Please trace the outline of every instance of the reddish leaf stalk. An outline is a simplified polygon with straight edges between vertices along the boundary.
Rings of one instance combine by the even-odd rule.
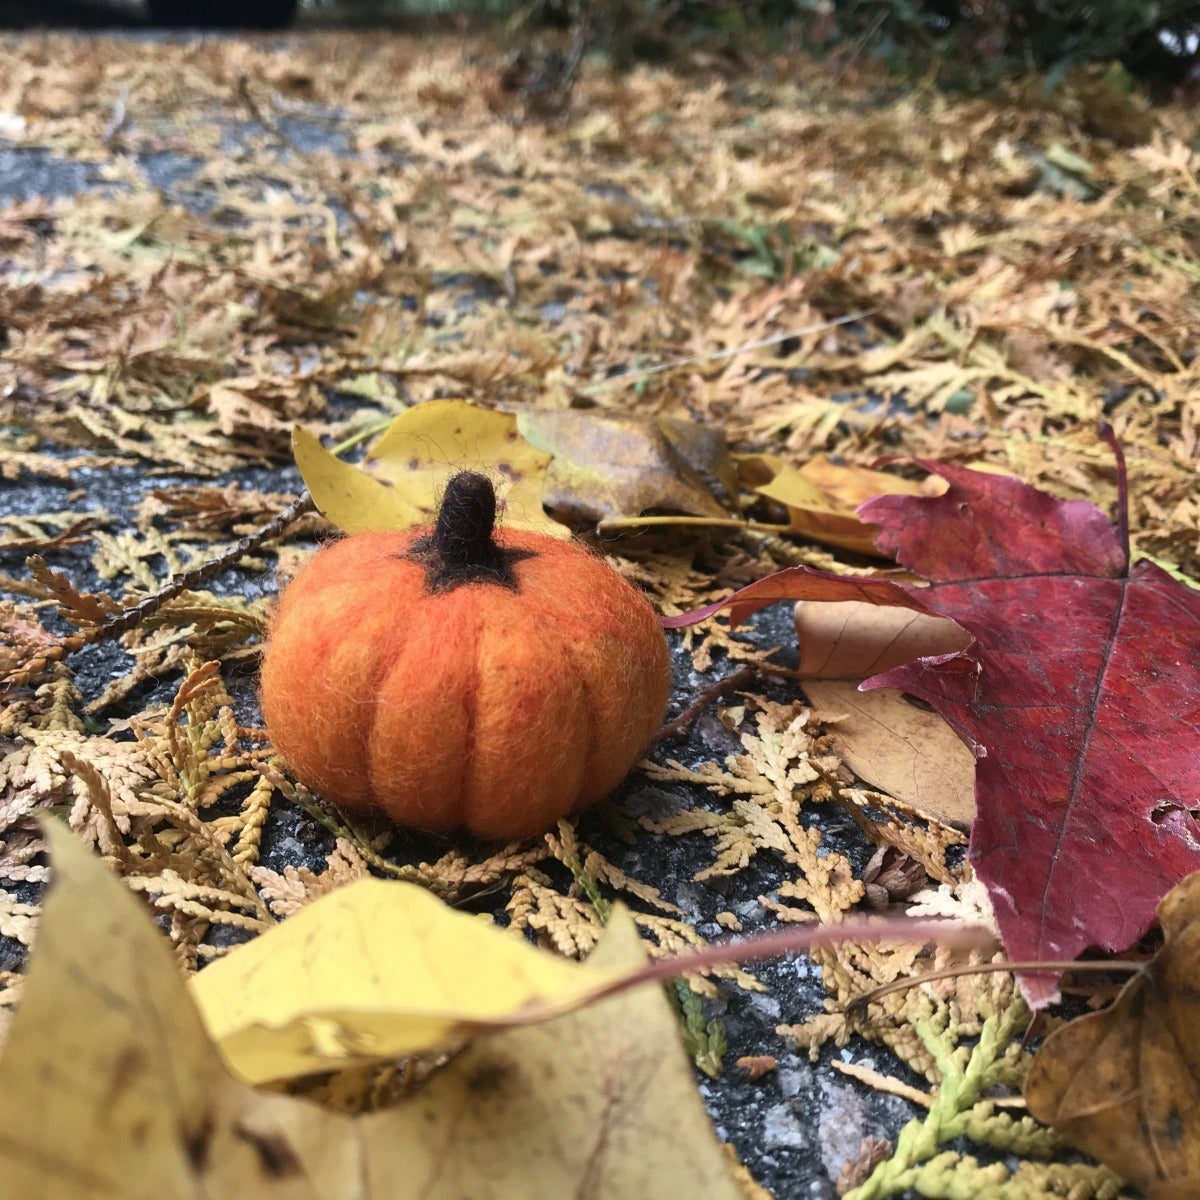
[[[1128,483],[1127,467],[1122,445],[1117,438],[1110,422],[1103,420],[1099,423],[1098,433],[1100,438],[1113,452],[1116,464],[1117,484],[1117,519],[1119,536],[1124,553],[1125,563],[1124,574],[1128,573],[1131,561]]]
[[[981,926],[970,926],[951,920],[921,920],[900,917],[880,920],[856,918],[836,923],[777,930],[755,936],[711,944],[698,949],[668,956],[649,963],[637,971],[616,980],[589,998],[596,1000],[648,983],[669,981],[683,975],[724,965],[743,964],[840,944],[849,941],[866,943],[895,942],[916,943],[935,942],[940,945],[969,950],[994,945],[994,933]],[[541,1020],[540,1016],[533,1015],[530,1020]]]

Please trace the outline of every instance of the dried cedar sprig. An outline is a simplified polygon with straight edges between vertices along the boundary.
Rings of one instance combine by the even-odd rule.
[[[87,646],[115,640],[135,628],[169,601],[186,591],[196,588],[281,534],[298,519],[316,508],[311,496],[307,491],[259,529],[236,542],[220,555],[174,577],[160,590],[98,624],[69,635],[7,675],[0,684],[0,692],[6,692],[25,685],[52,663],[59,662]]]

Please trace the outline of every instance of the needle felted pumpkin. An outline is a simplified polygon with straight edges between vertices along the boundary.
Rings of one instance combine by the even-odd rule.
[[[264,716],[273,743],[298,779],[349,810],[381,809],[400,823],[433,832],[462,827],[481,837],[514,838],[535,834],[608,794],[647,748],[663,716],[670,685],[665,637],[647,600],[597,555],[544,534],[494,529],[496,499],[488,478],[465,471],[449,481],[434,529],[356,534],[318,551],[284,590],[266,642],[260,683]]]

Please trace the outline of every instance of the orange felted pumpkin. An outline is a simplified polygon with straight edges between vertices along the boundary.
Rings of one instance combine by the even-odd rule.
[[[449,481],[434,530],[354,534],[319,551],[284,590],[266,642],[262,669],[262,707],[272,741],[298,779],[349,810],[381,809],[400,823],[432,832],[462,827],[482,837],[515,838],[543,832],[559,818],[598,801],[615,787],[647,748],[663,716],[670,685],[665,637],[647,600],[600,558],[577,546],[537,533],[502,530],[493,536],[496,496],[487,477],[464,471]]]

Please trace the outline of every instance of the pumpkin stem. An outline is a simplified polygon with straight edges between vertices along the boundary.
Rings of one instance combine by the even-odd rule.
[[[455,475],[448,484],[441,503],[431,545],[445,563],[463,567],[490,565],[499,549],[493,540],[496,512],[496,496],[492,483],[485,475],[464,470]]]
[[[444,493],[433,533],[414,542],[409,555],[425,566],[428,590],[432,592],[446,591],[470,582],[492,582],[516,591],[518,586],[512,567],[514,563],[531,556],[532,552],[501,547],[493,538],[497,504],[494,487],[487,476],[464,470],[451,478]]]

